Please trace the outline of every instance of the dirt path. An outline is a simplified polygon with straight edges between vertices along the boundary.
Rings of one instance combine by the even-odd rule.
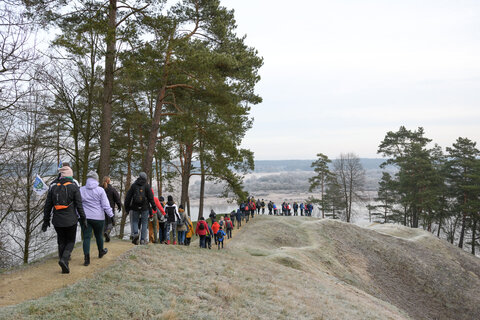
[[[134,247],[130,241],[113,240],[109,243],[105,243],[105,247],[108,248],[108,253],[102,259],[98,259],[95,241],[93,240],[91,244],[91,264],[87,267],[83,266],[84,257],[81,243],[77,244],[72,254],[72,258],[70,262],[70,274],[62,274],[57,257],[47,258],[44,260],[0,275],[0,307],[17,304],[28,300],[35,299],[45,296],[56,290],[75,283],[79,280],[91,277],[116,261],[117,257]],[[238,231],[236,225],[232,232],[232,239],[225,237],[224,245],[227,245],[233,238]],[[217,249],[214,243],[212,238],[212,249]],[[198,238],[192,244],[198,245]],[[246,226],[244,221],[242,227]]]
[[[70,274],[62,274],[56,257],[49,258],[43,261],[21,268],[18,270],[0,275],[0,306],[14,305],[27,300],[36,299],[40,297],[45,296],[58,289],[65,287],[74,283],[81,279],[92,277],[96,273],[104,269],[115,262],[116,258],[133,247],[130,241],[113,240],[109,243],[105,243],[105,247],[108,248],[108,253],[101,259],[98,258],[98,253],[94,240],[91,246],[91,264],[87,267],[83,266],[84,257],[81,245],[77,245],[73,251],[70,263]]]

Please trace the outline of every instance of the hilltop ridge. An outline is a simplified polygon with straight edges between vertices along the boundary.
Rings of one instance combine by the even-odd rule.
[[[119,257],[115,263],[90,279],[85,279],[45,297],[0,309],[0,318],[71,318],[88,319],[93,318],[144,319],[148,318],[171,319],[366,319],[474,319],[480,312],[480,260],[421,230],[385,225],[364,228],[338,221],[299,217],[258,216],[237,232],[224,250],[200,250],[194,243],[191,247],[156,245],[134,247]]]

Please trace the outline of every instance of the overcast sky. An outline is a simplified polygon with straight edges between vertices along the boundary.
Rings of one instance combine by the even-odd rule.
[[[420,126],[424,127],[427,136],[443,147],[450,146],[459,136],[480,142],[480,1],[446,0],[334,0],[307,0],[287,1],[261,0],[221,0],[222,5],[235,10],[239,35],[247,35],[246,43],[256,48],[264,59],[264,65],[260,71],[262,79],[256,91],[263,99],[263,103],[252,107],[254,125],[245,138],[243,146],[254,151],[256,160],[275,159],[314,159],[319,151],[334,159],[342,152],[353,152],[362,157],[381,157],[376,152],[387,131],[396,131],[402,125],[413,130]]]

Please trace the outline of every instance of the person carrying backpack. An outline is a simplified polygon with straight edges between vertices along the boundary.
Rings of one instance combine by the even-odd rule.
[[[77,229],[77,222],[80,221],[81,226],[86,224],[86,216],[83,207],[80,190],[73,180],[73,171],[68,166],[67,169],[63,170],[60,177],[55,185],[52,185],[48,192],[44,208],[44,212],[43,223],[41,229],[44,233],[50,225],[50,219],[52,216],[52,223],[57,234],[59,264],[63,273],[70,273],[69,260],[75,244]]]
[[[164,197],[160,195],[159,200],[159,206],[160,212],[163,212],[163,214],[158,214],[159,212],[157,209],[157,214],[159,222],[158,242],[166,244],[167,243],[166,234],[166,225],[167,221],[166,214],[164,210],[165,204]]]
[[[147,229],[150,206],[153,211],[158,211],[154,201],[154,197],[150,186],[147,182],[147,173],[141,172],[136,180],[127,192],[124,205],[128,214],[132,210],[132,226],[133,238],[132,243],[138,246],[139,234],[138,225],[141,220],[141,231],[140,244],[146,244],[148,240],[148,227]]]
[[[186,218],[187,220],[187,226],[188,230],[185,237],[185,245],[188,246],[190,245],[191,239],[193,236],[195,232],[193,228],[193,224],[189,217],[188,218],[188,214]]]
[[[105,176],[102,182],[102,186],[106,194],[113,212],[115,212],[115,205],[117,206],[119,215],[121,212],[121,202],[120,197],[118,192],[111,184],[111,180],[109,176]],[[105,242],[110,242],[110,233],[115,225],[115,221],[114,217],[110,218],[105,212],[105,221],[104,232]]]
[[[177,232],[178,244],[180,245],[184,245],[185,243],[186,233],[188,228],[187,221],[187,215],[182,205],[180,205],[178,209],[178,216],[179,220],[177,220]]]
[[[82,227],[83,237],[84,265],[87,266],[90,264],[90,243],[93,229],[95,236],[97,247],[99,253],[98,257],[101,258],[109,251],[104,246],[103,238],[105,218],[105,212],[109,217],[113,218],[114,214],[105,191],[98,183],[98,174],[94,171],[90,171],[87,175],[87,180],[86,185],[80,188],[83,206],[87,220],[87,226]]]
[[[217,239],[218,243],[218,250],[220,250],[220,244],[223,250],[224,239],[225,235],[226,235],[221,226],[215,235]]]
[[[211,214],[210,212],[209,219],[210,217],[212,224],[216,219],[216,214],[214,210],[212,208],[211,210]]]
[[[166,230],[167,244],[170,244],[170,231],[172,231],[172,240],[174,245],[176,245],[176,239],[175,241],[176,236],[177,222],[180,226],[181,222],[178,213],[177,205],[174,203],[173,198],[170,194],[167,198],[167,202],[164,209],[165,209],[167,220],[166,226]]]
[[[213,232],[214,240],[216,246],[217,244],[217,233],[220,228],[220,226],[218,222],[214,221],[212,224],[211,228]]]
[[[197,235],[200,237],[200,248],[206,248],[206,235],[208,234],[209,230],[209,229],[208,225],[203,217],[200,217],[198,222],[197,223],[195,233]]]
[[[225,226],[227,237],[228,239],[232,238],[232,232],[234,225],[233,226],[233,221],[228,217],[226,217],[225,220]]]
[[[237,224],[237,228],[238,230],[241,226],[242,218],[242,213],[241,209],[237,209],[236,218]]]
[[[160,229],[159,222],[166,214],[159,199],[154,195],[154,201],[157,208],[157,210],[156,211],[152,211],[150,216],[148,225],[149,231],[149,242],[152,243],[159,243],[159,235],[160,235],[162,231]],[[153,191],[153,187],[152,190],[153,195]]]

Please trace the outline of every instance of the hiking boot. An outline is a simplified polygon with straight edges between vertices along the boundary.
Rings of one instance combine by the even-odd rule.
[[[109,234],[105,233],[104,232],[105,242],[110,242],[110,238]]]
[[[169,245],[170,244],[170,240],[167,240],[166,244]]]
[[[174,240],[173,245],[176,245],[176,241],[175,242]]]
[[[88,266],[90,263],[90,255],[88,254],[87,253],[84,257],[84,266]]]
[[[137,235],[134,235],[133,238],[132,243],[136,245],[138,245],[139,237],[138,233]]]
[[[61,258],[58,263],[62,269],[62,274],[67,274],[71,271],[69,269],[68,262],[67,262],[62,259]]]
[[[104,250],[99,251],[99,256],[97,257],[102,258],[106,253],[107,255],[108,249],[106,248],[102,249]]]
[[[140,245],[145,245],[146,243],[146,241],[144,240],[140,240]]]

